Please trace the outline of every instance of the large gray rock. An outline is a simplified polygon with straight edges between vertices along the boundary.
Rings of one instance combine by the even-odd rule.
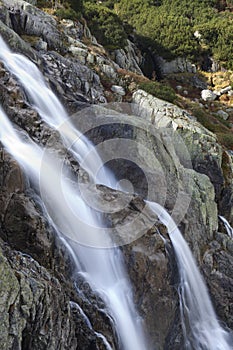
[[[131,41],[127,40],[127,45],[124,49],[120,49],[116,50],[112,53],[112,57],[114,61],[118,64],[120,68],[128,70],[136,73],[141,75],[143,74],[141,69],[140,66],[142,63],[143,58],[142,57],[141,53],[139,50]]]
[[[183,57],[178,57],[170,61],[167,61],[161,57],[156,57],[157,64],[158,64],[162,75],[166,75],[176,73],[182,73],[187,72],[192,73],[196,73],[196,69],[195,65],[190,62],[190,61]]]
[[[55,19],[51,16],[46,14],[42,11],[27,2],[20,0],[4,0],[3,2],[6,6],[10,8],[10,15],[12,26],[15,32],[21,35],[23,34],[31,36],[35,36],[40,37],[47,43],[49,48],[60,51],[64,53],[66,51],[65,42],[65,37],[57,28]]]
[[[224,184],[224,180],[222,168],[222,147],[217,143],[216,136],[197,122],[193,116],[180,108],[170,103],[161,100],[152,96],[141,90],[139,90],[133,94],[133,101],[139,106],[140,114],[155,126],[160,128],[163,127],[176,130],[184,142],[188,150],[189,156],[192,162],[192,166],[197,172],[205,174],[209,177],[214,185],[216,194],[216,199],[219,200]]]
[[[117,112],[94,107],[94,111],[89,110],[77,116],[77,123],[83,132],[87,126],[89,131],[87,135],[91,138],[93,142],[104,147],[104,141],[108,139],[107,148],[101,152],[102,159],[111,159],[110,168],[113,169],[118,179],[127,179],[132,182],[135,192],[140,193],[142,197],[159,202],[166,207],[182,228],[182,232],[189,244],[201,269],[206,269],[203,259],[211,248],[217,234],[218,226],[218,213],[215,199],[216,193],[209,177],[192,169],[182,150],[180,142],[176,139],[175,134],[156,129],[156,119],[152,119],[152,123],[146,122],[142,119],[146,116],[139,111],[140,118],[132,115],[136,110],[135,106],[123,115]],[[129,246],[124,246],[123,250],[126,254],[126,259],[135,290],[135,296],[138,301],[138,306],[145,320],[154,346],[159,349],[180,349],[182,343],[178,311],[173,294],[172,283],[164,280],[165,275],[173,276],[177,284],[178,278],[173,266],[170,271],[163,253],[164,246],[155,232],[164,232],[161,226],[156,224],[157,229],[153,226],[149,232],[141,235],[137,241],[131,242]],[[206,275],[211,295],[216,301],[215,306],[229,326],[231,326],[230,308],[225,308],[226,303],[230,303],[231,293],[226,293],[232,282],[227,270],[222,276],[225,282],[225,287],[217,289],[216,285],[220,283],[220,279],[212,284]],[[198,154],[203,144],[207,149],[214,146],[216,161],[221,155],[221,147],[215,147],[216,139],[211,133],[204,138],[205,129],[194,121],[194,132]],[[229,259],[230,250],[225,254],[225,247],[223,243],[219,248],[227,266]],[[143,205],[138,202],[131,201],[131,207],[136,208],[138,213],[142,210]],[[121,223],[123,217],[119,213],[111,216],[113,222]],[[187,138],[191,137],[192,127],[181,113],[182,118],[186,121],[189,128]],[[137,224],[127,231],[136,233],[141,225]],[[151,274],[151,265],[156,272],[154,280]],[[161,311],[168,307],[165,312],[169,317],[170,323]],[[125,217],[123,222],[129,223],[131,215]],[[203,165],[203,170],[210,165],[207,160]],[[125,158],[127,162],[118,162],[119,157]],[[177,122],[178,115],[177,111],[173,122]],[[143,281],[143,286],[137,284],[138,280]],[[107,208],[112,207],[110,199]],[[151,213],[145,217],[154,218]],[[151,308],[151,300],[156,300]],[[216,171],[220,171],[217,166],[215,162]],[[228,299],[220,301],[223,296]],[[119,111],[125,110],[122,105]],[[144,229],[147,222],[144,218]],[[95,115],[96,123],[92,121]],[[114,155],[117,161],[114,165]],[[204,153],[200,157],[206,158]],[[146,274],[144,266],[148,268]],[[154,286],[147,289],[147,285]],[[129,138],[134,142],[128,142]],[[213,170],[215,164],[211,164]],[[145,183],[149,186],[149,191]],[[183,217],[178,216],[183,213]]]

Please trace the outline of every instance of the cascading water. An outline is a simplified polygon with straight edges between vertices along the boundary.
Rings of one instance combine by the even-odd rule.
[[[61,174],[60,163],[59,159],[52,159],[46,155],[46,151],[35,144],[28,138],[25,142],[12,127],[3,111],[1,109],[1,123],[2,127],[1,140],[7,149],[20,163],[34,181],[40,181],[40,188],[49,198],[46,202],[46,206],[51,201],[48,211],[55,228],[62,232],[71,239],[68,244],[70,250],[83,274],[90,284],[104,299],[116,324],[117,331],[121,345],[126,350],[136,349],[141,350],[146,348],[143,332],[141,328],[140,321],[133,304],[130,285],[125,272],[122,256],[118,249],[108,249],[94,248],[108,246],[112,243],[107,243],[110,239],[103,229],[100,218],[88,208],[81,198],[78,191],[72,183],[66,179],[69,172],[66,168],[66,178],[63,177],[61,186],[59,174]],[[0,37],[0,58],[6,66],[21,82],[33,103],[35,108],[42,117],[50,126],[58,128],[66,146],[71,147],[74,155],[82,166],[92,177],[94,181],[108,185],[113,184],[114,180],[106,171],[98,154],[90,142],[74,128],[61,104],[45,83],[43,77],[35,65],[23,56],[12,53]],[[47,176],[41,176],[43,167]],[[82,242],[82,246],[75,242]],[[88,246],[91,242],[92,247]],[[83,246],[86,242],[87,246]]]
[[[172,218],[163,207],[156,203],[148,202],[149,206],[159,218],[163,224],[167,227],[168,231],[176,256],[180,278],[180,285],[179,294],[180,298],[181,318],[185,343],[184,345],[186,350],[228,350],[232,349],[232,335],[222,328],[219,323],[216,316],[204,281],[199,271],[188,245],[184,239]]]
[[[101,333],[97,332],[94,331],[90,321],[89,319],[83,311],[81,307],[76,303],[72,302],[70,302],[71,307],[77,309],[83,318],[85,322],[89,329],[93,330],[97,337],[102,339],[103,342],[106,348],[106,350],[112,350],[112,349],[110,345],[106,339]]]
[[[89,140],[77,130],[69,119],[67,114],[60,102],[50,88],[46,84],[43,76],[35,64],[25,57],[21,55],[12,52],[0,36],[0,58],[11,73],[17,77],[25,89],[29,98],[32,102],[33,106],[46,123],[52,127],[57,129],[62,137],[65,144],[68,149],[71,150],[74,156],[78,161],[81,167],[85,169],[91,177],[94,182],[111,187],[115,187],[115,180],[111,173],[104,168],[102,161],[95,149]]]
[[[223,216],[219,216],[219,217],[224,224],[226,230],[229,237],[233,238],[233,229],[229,223]]]
[[[147,348],[139,317],[136,312],[132,298],[130,285],[125,272],[121,253],[119,249],[103,249],[95,247],[110,245],[106,243],[110,238],[100,226],[99,218],[94,216],[92,211],[85,205],[68,176],[68,169],[65,170],[66,176],[62,180],[61,185],[60,172],[61,161],[53,156],[53,160],[46,152],[46,150],[36,145],[32,140],[13,128],[7,117],[0,107],[0,116],[1,130],[0,139],[4,146],[23,167],[33,182],[38,183],[40,180],[40,188],[42,192],[47,193],[48,199],[44,204],[50,215],[50,222],[52,222],[56,230],[64,233],[65,237],[69,237],[66,243],[77,261],[77,268],[81,267],[83,275],[95,291],[100,294],[108,307],[116,325],[116,330],[119,336],[119,346],[126,350],[141,350]],[[91,242],[93,247],[77,244],[80,240],[88,244]],[[51,204],[48,209],[49,201]]]

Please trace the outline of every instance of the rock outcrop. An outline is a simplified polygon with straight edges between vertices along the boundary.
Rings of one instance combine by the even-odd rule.
[[[159,68],[162,75],[165,76],[169,74],[178,73],[183,72],[196,73],[196,69],[195,65],[190,62],[190,61],[183,57],[178,57],[170,61],[166,61],[166,60],[159,56],[157,56],[156,55],[155,60]]]
[[[142,71],[140,67],[142,64],[143,58],[141,53],[131,41],[127,40],[127,46],[123,49],[119,49],[114,51],[112,57],[114,61],[118,64],[120,68],[128,70],[136,73],[141,75]]]

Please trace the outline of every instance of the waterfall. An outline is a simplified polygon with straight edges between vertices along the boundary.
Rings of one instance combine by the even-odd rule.
[[[116,324],[116,330],[119,336],[120,347],[126,350],[139,350],[146,349],[145,341],[140,319],[135,309],[132,296],[131,287],[124,266],[122,255],[119,249],[105,249],[100,247],[111,246],[110,238],[103,228],[103,224],[100,217],[91,210],[83,201],[77,188],[69,176],[69,169],[65,169],[60,159],[50,156],[47,150],[38,146],[28,137],[14,130],[3,110],[0,110],[1,130],[1,141],[9,152],[24,168],[29,177],[35,182],[40,182],[40,188],[47,198],[43,198],[48,213],[56,231],[62,232],[70,240],[65,239],[70,251],[83,275],[95,291],[100,294],[109,309]],[[106,173],[101,160],[91,143],[72,125],[62,105],[50,89],[46,85],[43,77],[35,65],[21,55],[12,53],[0,37],[1,52],[0,50],[0,58],[8,69],[18,78],[25,89],[35,108],[47,124],[59,130],[65,144],[68,148],[73,146],[72,151],[82,167],[92,176],[93,181],[109,185],[114,181],[110,174]],[[61,166],[66,174],[60,178],[61,172]],[[78,244],[81,240],[82,245]]]
[[[223,223],[225,227],[227,233],[229,237],[233,238],[233,229],[229,223],[224,217],[219,215],[219,217]]]
[[[53,155],[52,159],[50,155],[45,153],[49,152],[37,145],[27,136],[21,132],[14,129],[2,109],[0,107],[0,118],[1,130],[0,139],[4,146],[21,165],[34,183],[40,182],[40,187],[42,191],[47,193],[48,199],[44,204],[50,216],[50,220],[57,232],[59,227],[60,234],[65,232],[65,239],[71,253],[77,262],[77,269],[81,267],[81,272],[91,286],[102,298],[105,302],[116,325],[116,330],[119,336],[120,348],[127,350],[139,350],[146,349],[145,341],[140,319],[135,309],[132,296],[131,288],[124,266],[122,255],[118,248],[111,249],[95,248],[108,245],[109,236],[101,226],[98,217],[85,205],[74,185],[68,176],[69,172],[67,168],[65,171],[66,176],[62,180],[62,186],[60,176],[60,160]],[[86,242],[87,246],[78,244],[79,240]],[[45,169],[44,175],[41,176],[41,168]],[[92,247],[88,246],[91,241]]]
[[[232,343],[231,334],[229,333],[221,327],[215,313],[204,281],[199,271],[188,245],[171,217],[163,207],[156,203],[148,202],[149,206],[167,228],[175,253],[177,261],[180,279],[180,286],[179,291],[182,327],[183,329],[185,343],[184,345],[186,350],[228,350],[232,349]]]
[[[95,183],[103,184],[110,187],[115,187],[115,180],[111,173],[104,168],[101,159],[90,141],[76,129],[70,120],[64,108],[58,99],[46,83],[43,76],[35,64],[25,57],[21,55],[12,52],[0,36],[0,59],[11,73],[16,76],[24,88],[31,103],[33,108],[36,110],[44,121],[53,128],[58,130],[66,146],[73,154],[78,161],[81,167],[86,170],[89,175]]]

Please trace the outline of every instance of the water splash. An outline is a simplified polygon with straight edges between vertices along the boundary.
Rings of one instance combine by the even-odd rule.
[[[232,349],[232,335],[222,328],[217,318],[208,293],[207,288],[196,264],[190,249],[172,218],[163,207],[158,204],[150,202],[147,202],[149,206],[158,216],[161,221],[167,228],[175,253],[177,261],[180,278],[180,286],[179,291],[182,326],[184,335],[185,343],[184,345],[186,350],[228,350]]]

